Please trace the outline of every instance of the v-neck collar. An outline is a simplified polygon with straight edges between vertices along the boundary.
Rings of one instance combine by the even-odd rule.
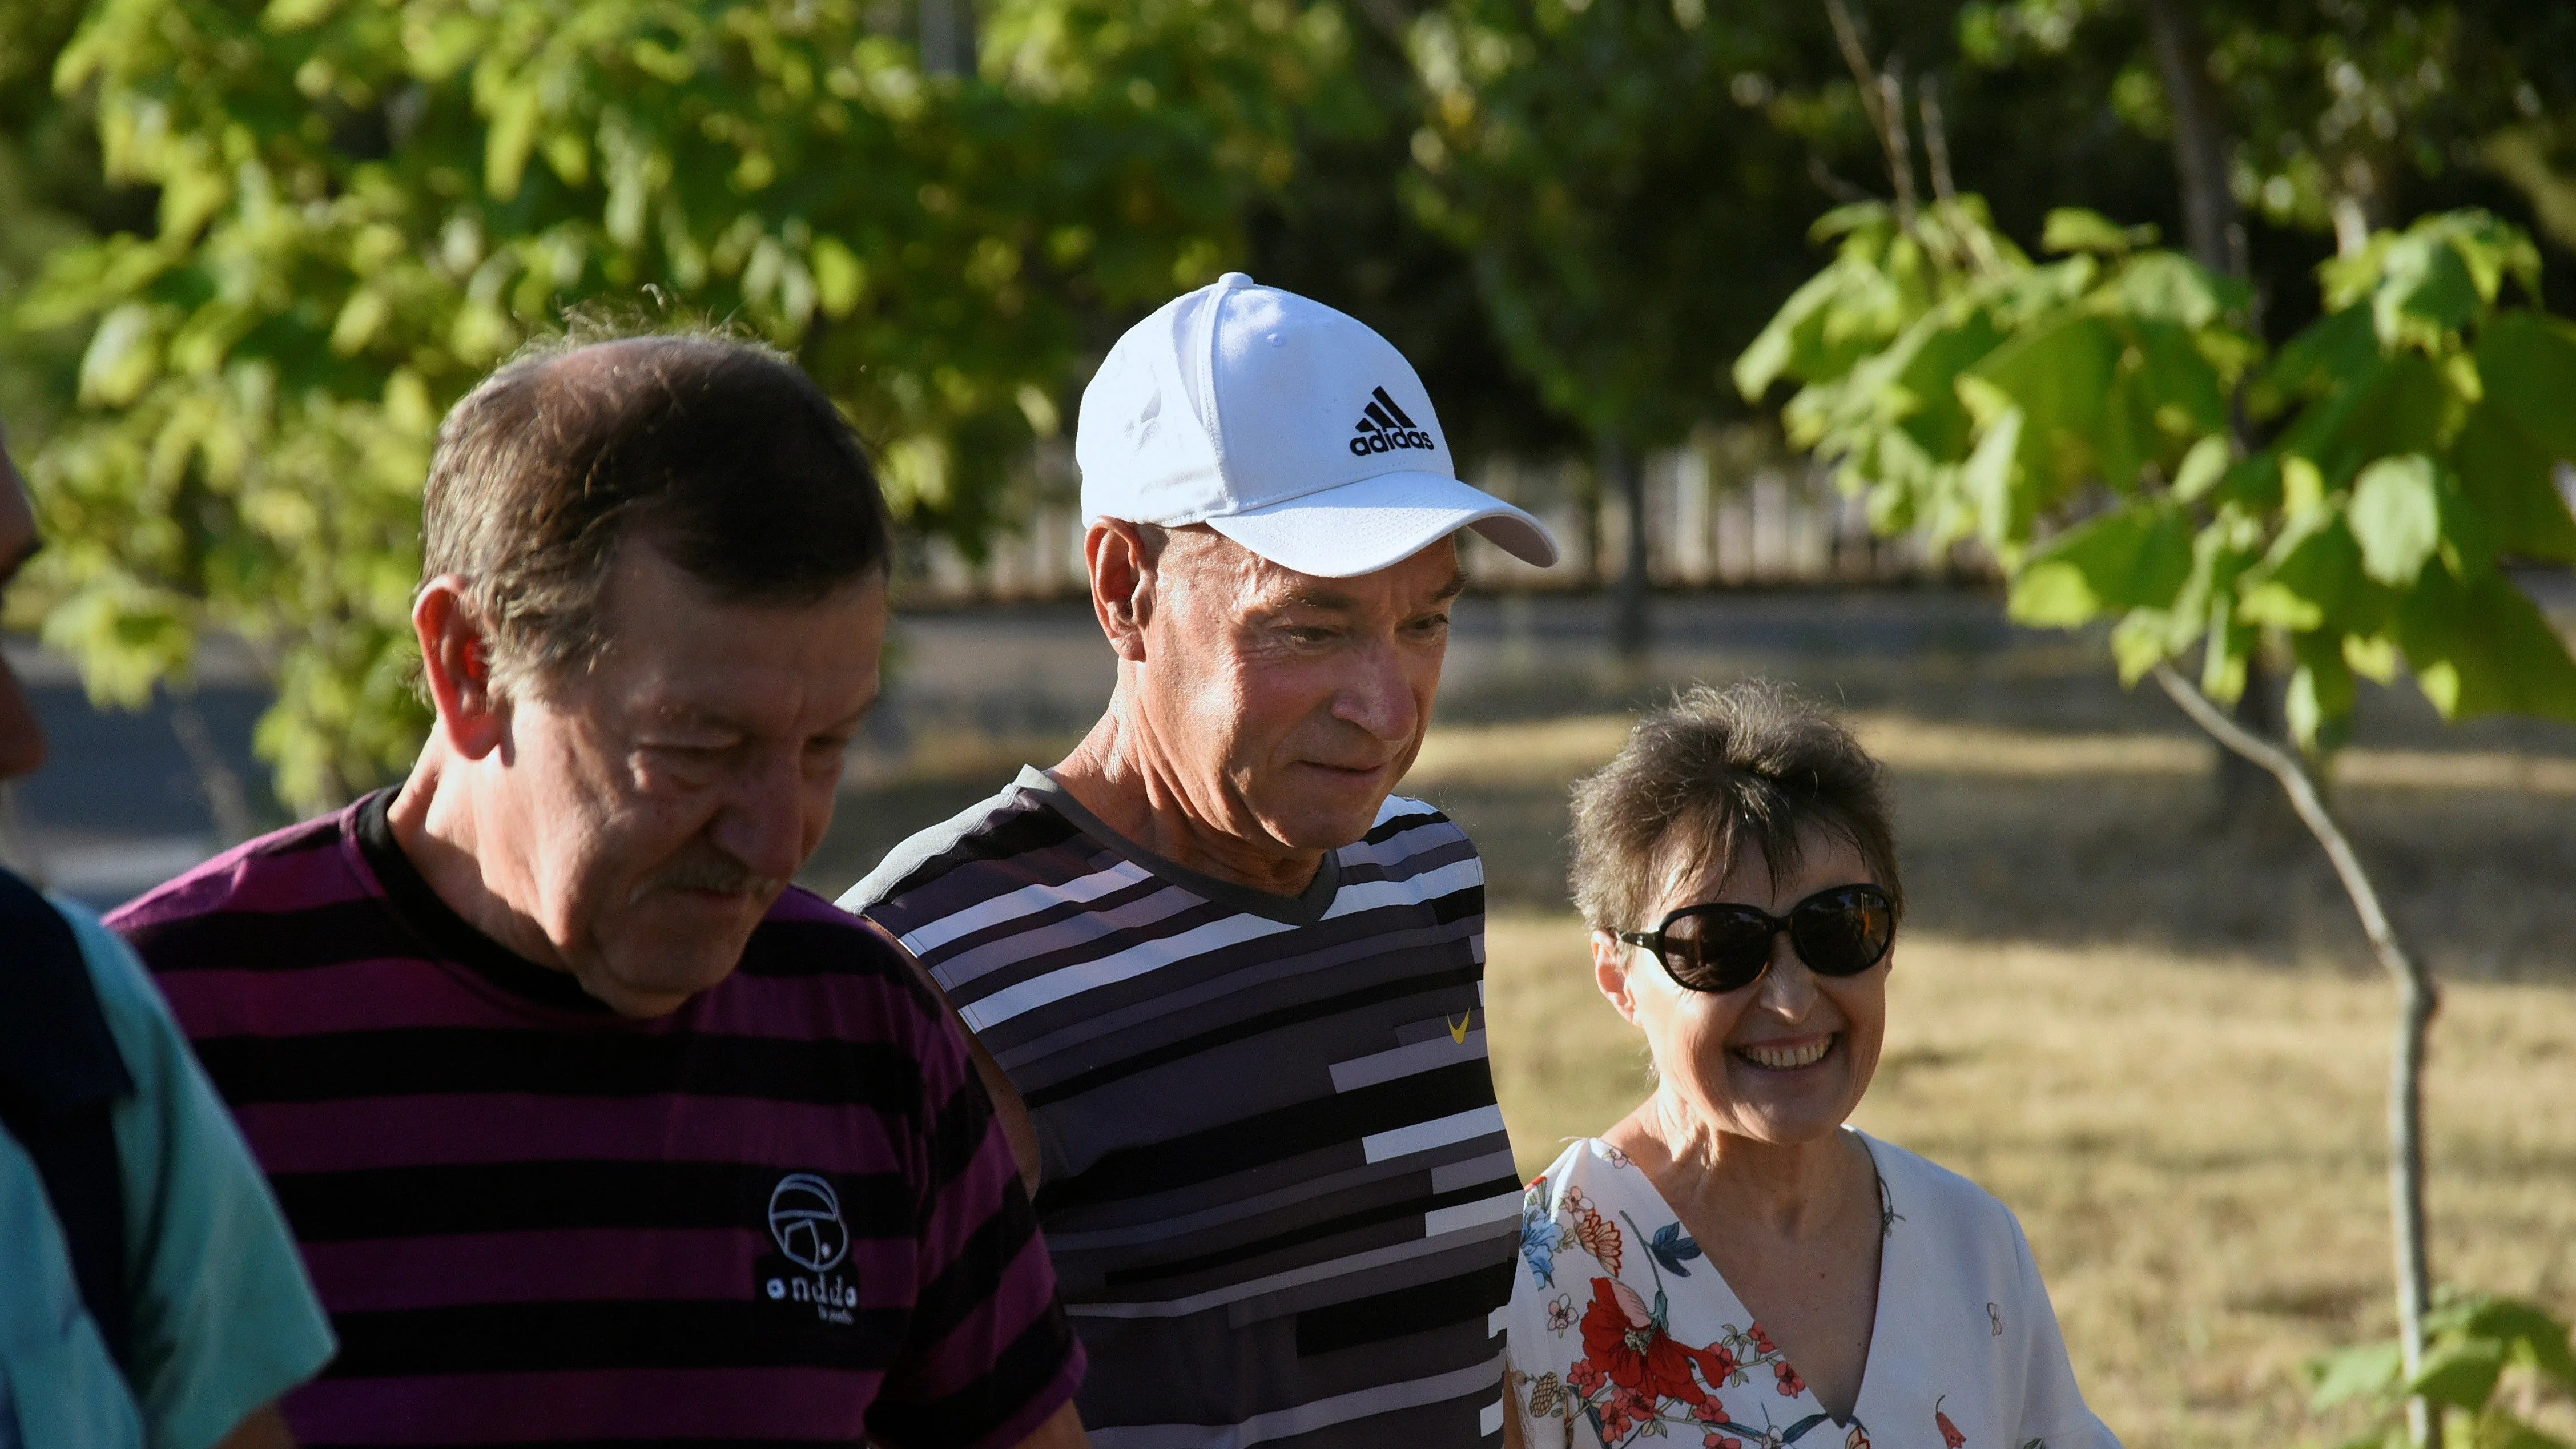
[[[1897,1249],[1893,1226],[1900,1219],[1875,1141],[1864,1131],[1848,1126],[1841,1128],[1859,1140],[1870,1161],[1881,1204],[1880,1257],[1873,1308],[1871,1340],[1865,1355],[1861,1382],[1856,1392],[1850,1417],[1837,1418],[1825,1411],[1811,1384],[1782,1350],[1780,1362],[1788,1366],[1801,1382],[1799,1398],[1840,1430],[1867,1421],[1863,1410],[1868,1403],[1878,1353],[1886,1338],[1890,1271]],[[1635,1171],[1638,1186],[1666,1220],[1679,1224],[1681,1219],[1643,1168],[1620,1152],[1618,1161]],[[1749,1328],[1759,1320],[1703,1249],[1703,1261],[1714,1282],[1736,1306]],[[1618,1152],[1606,1139],[1597,1139]]]

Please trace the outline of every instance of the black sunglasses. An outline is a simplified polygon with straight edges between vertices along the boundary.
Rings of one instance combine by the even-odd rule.
[[[1759,980],[1770,962],[1773,938],[1785,931],[1802,962],[1815,974],[1846,978],[1866,971],[1884,959],[1892,944],[1895,912],[1890,896],[1874,884],[1858,883],[1828,888],[1803,899],[1782,918],[1745,903],[1713,903],[1688,906],[1672,912],[1652,931],[1622,931],[1618,940],[1653,951],[1675,981],[1688,989],[1719,993],[1738,990]]]

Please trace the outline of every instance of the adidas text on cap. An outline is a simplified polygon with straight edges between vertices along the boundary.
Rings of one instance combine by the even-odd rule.
[[[1376,331],[1331,308],[1231,273],[1162,307],[1117,341],[1083,395],[1075,443],[1086,521],[1113,519],[1169,526],[1204,523],[1275,564],[1320,577],[1349,577],[1389,567],[1462,528],[1471,528],[1516,557],[1539,566],[1554,564],[1558,548],[1537,518],[1459,480],[1429,399],[1410,363]]]

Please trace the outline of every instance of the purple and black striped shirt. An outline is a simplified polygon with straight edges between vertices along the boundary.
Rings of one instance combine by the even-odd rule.
[[[269,1174],[342,1342],[340,1358],[285,1405],[304,1445],[688,1442],[1007,1447],[1070,1400],[1083,1372],[1043,1242],[982,1088],[941,1010],[881,937],[816,897],[790,889],[755,932],[734,975],[658,1020],[616,1018],[565,975],[527,963],[476,932],[437,899],[391,839],[383,797],[252,842],[141,898],[109,918],[145,959]]]

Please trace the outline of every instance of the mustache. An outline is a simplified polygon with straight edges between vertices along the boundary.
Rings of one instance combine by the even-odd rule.
[[[633,905],[661,890],[692,890],[753,897],[773,896],[784,888],[785,881],[756,873],[733,857],[711,850],[679,857],[643,880],[631,893],[628,904]]]

